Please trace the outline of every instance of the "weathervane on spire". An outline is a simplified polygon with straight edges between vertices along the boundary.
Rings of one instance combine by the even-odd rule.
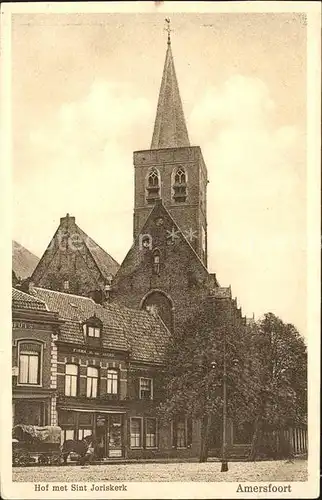
[[[170,35],[171,31],[172,31],[170,27],[170,18],[165,18],[165,22],[167,23],[166,25],[165,32],[166,30],[168,34],[168,38],[167,42],[169,46],[171,44],[171,40]]]

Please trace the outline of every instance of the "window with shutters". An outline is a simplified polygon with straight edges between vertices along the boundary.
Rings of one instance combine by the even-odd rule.
[[[67,396],[76,397],[78,392],[78,379],[79,369],[78,365],[74,364],[66,364],[65,369],[65,395]]]
[[[140,378],[139,385],[139,397],[140,399],[151,400],[153,399],[153,380],[150,378]]]
[[[41,385],[42,356],[42,352],[43,346],[40,342],[32,341],[21,341],[18,343],[19,355],[19,372],[18,381],[19,385]]]

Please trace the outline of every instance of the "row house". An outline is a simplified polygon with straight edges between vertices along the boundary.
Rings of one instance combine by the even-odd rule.
[[[160,318],[152,311],[135,310],[113,304],[107,304],[103,307],[90,298],[31,286],[30,292],[32,297],[44,303],[49,310],[58,314],[61,321],[60,330],[57,340],[57,421],[62,430],[62,442],[67,439],[82,439],[89,434],[95,436],[96,452],[99,459],[120,458],[164,457],[196,454],[198,450],[192,446],[193,440],[198,447],[199,426],[183,418],[167,424],[161,423],[157,417],[157,407],[162,397],[161,376],[165,352],[170,333]]]
[[[13,425],[24,423],[34,425],[57,425],[56,404],[57,376],[57,350],[56,341],[61,323],[58,317],[58,313],[49,311],[44,301],[21,291],[13,288],[12,293],[12,407]]]

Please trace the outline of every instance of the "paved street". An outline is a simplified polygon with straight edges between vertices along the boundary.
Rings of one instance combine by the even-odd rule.
[[[56,481],[65,482],[79,482],[81,477],[81,482],[118,481],[126,482],[131,481],[230,481],[236,482],[249,481],[307,481],[307,460],[295,460],[293,464],[285,461],[249,462],[234,462],[229,464],[229,471],[225,473],[220,473],[220,463],[216,462],[198,463],[155,463],[96,465],[82,467],[78,466],[44,467],[25,467],[13,468],[13,481],[20,481],[25,482],[29,481],[44,482]]]

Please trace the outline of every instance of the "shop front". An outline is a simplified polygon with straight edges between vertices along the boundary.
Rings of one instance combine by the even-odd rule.
[[[22,424],[40,426],[52,425],[51,418],[51,408],[53,391],[49,390],[42,390],[42,389],[31,391],[24,388],[14,388],[12,401],[13,421],[13,425]]]
[[[112,410],[97,411],[69,409],[62,409],[58,411],[59,424],[62,429],[62,436],[61,443],[69,439],[82,440],[87,436],[92,435],[94,439],[95,455],[100,460],[111,458],[122,458],[125,456],[126,430],[125,428],[126,424],[125,412],[119,412]]]

